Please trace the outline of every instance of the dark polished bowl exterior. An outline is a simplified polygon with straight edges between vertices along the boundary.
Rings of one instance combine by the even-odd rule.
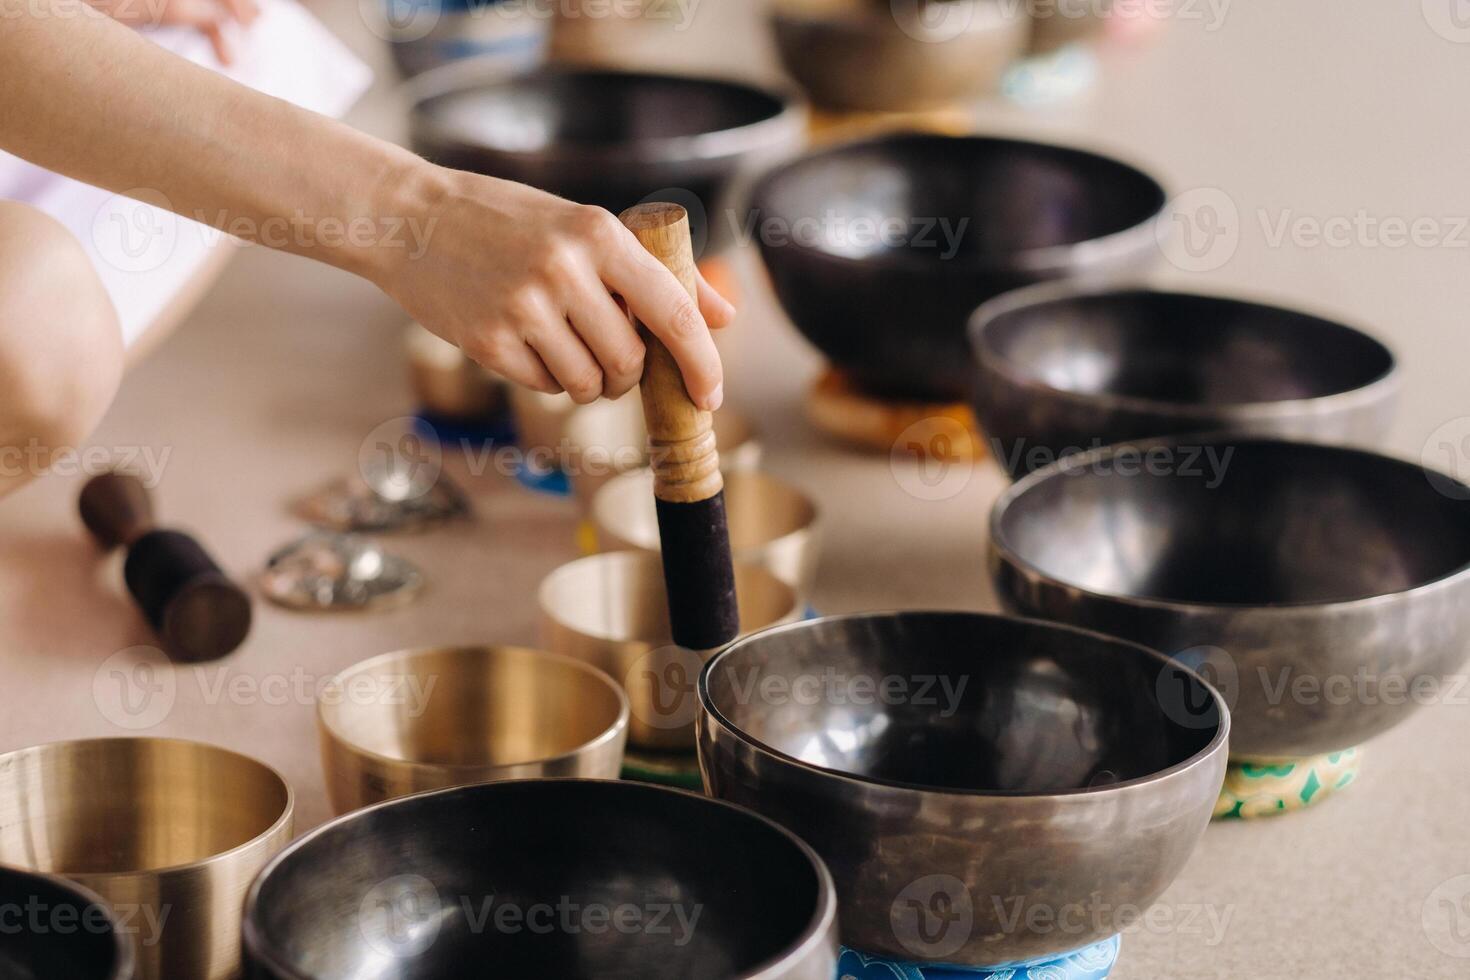
[[[1382,343],[1352,327],[1282,307],[1240,299],[1133,287],[1113,288],[1048,283],[998,297],[976,311],[969,329],[978,371],[974,400],[975,412],[1000,464],[1014,477],[1044,466],[1068,453],[1128,440],[1209,432],[1283,436],[1325,442],[1369,445],[1381,442],[1390,426],[1399,385],[1394,356]]]
[[[1018,612],[1090,628],[1143,643],[1206,671],[1225,696],[1233,713],[1232,754],[1266,760],[1346,749],[1395,725],[1421,700],[1413,685],[1435,685],[1462,666],[1470,650],[1470,487],[1411,464],[1360,450],[1278,440],[1219,437],[1152,442],[1073,455],[1018,482],[998,500],[991,519],[990,568],[1001,601]]]
[[[625,782],[551,779],[482,784],[405,797],[350,814],[305,835],[262,872],[246,898],[244,931],[248,977],[278,980],[347,980],[370,975],[377,980],[455,980],[467,976],[572,980],[832,980],[836,962],[835,898],[830,876],[811,848],[774,824],[732,806],[680,791]],[[616,910],[636,908],[640,918]]]
[[[717,79],[564,67],[546,68],[513,77],[490,75],[472,65],[449,67],[423,77],[412,89],[412,143],[419,153],[441,165],[525,183],[577,202],[620,211],[654,196],[684,205],[690,211],[697,246],[711,233],[728,237],[729,229],[714,219],[725,188],[741,168],[795,148],[804,133],[804,111],[783,95],[743,83]]]
[[[1164,190],[1153,178],[1122,162],[1081,150],[1000,138],[902,134],[840,146],[805,156],[767,173],[753,188],[746,224],[754,233],[778,299],[797,328],[836,365],[873,392],[909,397],[954,399],[968,397],[974,380],[965,324],[979,304],[1009,289],[1066,276],[1112,279],[1141,271],[1159,254],[1153,225],[1165,202]],[[895,220],[891,228],[879,230],[879,220]]]
[[[1178,874],[1206,826],[1223,779],[1229,720],[1220,698],[1193,673],[1142,646],[1053,624],[961,612],[903,612],[832,617],[771,629],[740,640],[712,659],[700,678],[699,755],[708,792],[781,822],[817,847],[836,881],[844,945],[903,960],[998,966],[1069,951],[1118,933],[1117,909],[1146,909]],[[1085,908],[1099,911],[1066,929],[1036,927],[1032,911]]]
[[[0,907],[8,911],[5,928],[0,928],[0,978],[7,980],[130,980],[134,976],[135,958],[133,939],[122,932],[105,902],[92,892],[59,877],[0,867]]]

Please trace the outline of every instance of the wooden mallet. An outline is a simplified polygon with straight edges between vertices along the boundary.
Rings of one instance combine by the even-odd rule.
[[[128,589],[159,637],[169,656],[180,661],[204,661],[221,657],[235,650],[247,636],[252,618],[249,595],[226,576],[195,539],[180,531],[156,528],[148,489],[133,475],[111,471],[94,477],[83,486],[79,499],[80,517],[99,545],[108,550],[124,545],[128,551],[123,573]]]
[[[740,632],[722,477],[711,413],[697,407],[688,394],[678,364],[663,343],[642,324],[638,326],[647,349],[640,388],[649,439],[664,573],[674,643],[693,650],[710,650],[732,641]],[[646,203],[625,211],[620,218],[649,252],[677,277],[690,296],[697,300],[697,278],[687,215],[683,207],[667,203]]]

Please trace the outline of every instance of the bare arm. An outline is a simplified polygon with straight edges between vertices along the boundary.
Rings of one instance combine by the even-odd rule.
[[[423,324],[490,367],[541,391],[564,388],[581,402],[629,390],[641,371],[642,345],[611,295],[617,293],[674,351],[694,399],[709,406],[721,398],[721,366],[705,323],[723,326],[734,311],[705,285],[699,308],[611,215],[510,182],[438,168],[402,149],[250,89],[172,55],[76,0],[0,0],[0,147],[53,171],[123,194],[144,189],[165,197],[173,211],[250,240],[326,262],[371,279]]]

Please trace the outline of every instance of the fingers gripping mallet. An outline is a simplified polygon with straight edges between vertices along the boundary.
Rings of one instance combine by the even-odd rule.
[[[738,635],[739,623],[722,479],[710,412],[697,408],[688,393],[676,361],[663,343],[642,324],[638,327],[647,348],[640,388],[649,439],[665,580],[674,643],[693,650],[709,650],[726,644]],[[665,203],[646,203],[628,210],[620,217],[646,249],[676,276],[694,300],[697,296],[697,280],[687,215],[681,206]]]

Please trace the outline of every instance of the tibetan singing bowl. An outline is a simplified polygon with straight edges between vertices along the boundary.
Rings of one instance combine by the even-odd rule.
[[[1048,283],[1002,296],[982,306],[971,321],[971,340],[978,366],[974,408],[996,456],[1013,476],[1039,468],[1067,453],[1128,440],[1208,432],[1298,437],[1320,442],[1371,444],[1380,441],[1389,427],[1398,387],[1394,356],[1382,343],[1351,327],[1289,309],[1239,299],[1137,288],[1103,289]]]
[[[362,661],[333,678],[323,689],[318,702],[318,729],[328,793],[337,814],[420,791],[499,780],[554,776],[616,778],[621,767],[629,710],[620,688],[602,672],[571,657],[528,648],[468,646],[392,652]]]
[[[595,555],[561,566],[542,581],[539,591],[542,642],[550,649],[573,656],[597,667],[622,683],[631,704],[629,739],[635,746],[668,750],[693,748],[697,702],[693,687],[705,659],[701,654],[672,647],[667,600],[660,557],[647,551],[619,551]],[[736,563],[735,580],[741,627],[745,633],[800,619],[801,609],[794,589],[760,566]]]
[[[12,980],[133,980],[136,954],[132,937],[100,897],[63,878],[0,867],[0,907],[6,914],[0,933],[0,978]]]
[[[298,840],[257,879],[245,904],[245,945],[251,980],[456,980],[471,975],[579,980],[832,980],[836,966],[835,903],[831,878],[811,849],[790,833],[749,812],[689,793],[626,782],[555,779],[492,783],[444,790],[387,802],[333,821]]]
[[[735,560],[761,566],[794,587],[800,600],[810,597],[818,558],[820,534],[817,506],[804,492],[760,471],[726,473],[724,489],[731,547]],[[592,515],[600,551],[633,549],[660,552],[660,537],[650,469],[643,469],[612,478],[598,491],[593,501]]]
[[[560,468],[564,451],[565,424],[577,405],[566,392],[551,394],[538,392],[512,384],[509,398],[519,447],[526,455],[526,461],[535,468],[542,471]]]
[[[1110,637],[1042,622],[960,612],[904,612],[832,617],[771,629],[737,641],[714,657],[700,679],[699,757],[709,794],[768,816],[813,844],[834,875],[843,945],[899,960],[989,967],[1054,956],[1112,937],[1157,899],[1180,871],[1207,825],[1225,773],[1228,714],[1216,693],[1195,674],[1151,650]],[[1039,925],[1034,910],[1085,909],[1095,912]]]
[[[575,408],[564,424],[568,473],[573,494],[584,512],[589,511],[597,491],[610,479],[622,473],[649,466],[648,437],[641,400],[635,395],[614,400],[604,399]],[[726,472],[755,470],[763,453],[753,425],[748,418],[727,407],[713,414],[713,427],[719,451],[721,468]]]
[[[831,110],[902,111],[930,109],[968,101],[995,90],[1006,67],[1021,54],[1029,41],[1030,21],[1022,7],[989,0],[952,0],[943,4],[880,4],[867,0],[786,0],[772,5],[771,22],[783,66],[818,107]]]
[[[1218,437],[1153,441],[1076,454],[1021,480],[999,499],[991,517],[990,566],[999,596],[1014,610],[1134,639],[1199,668],[1222,692],[1233,712],[1232,755],[1255,760],[1312,755],[1350,748],[1398,723],[1464,663],[1470,650],[1470,487],[1421,467],[1361,450],[1267,439]]]
[[[843,145],[802,157],[765,175],[754,187],[745,221],[755,236],[777,297],[796,326],[837,367],[875,394],[922,400],[952,400],[968,396],[974,381],[965,323],[978,305],[1008,289],[1069,275],[1103,279],[1137,273],[1159,254],[1153,225],[1166,200],[1155,179],[1122,162],[1078,149],[998,138],[903,134]]]
[[[405,350],[408,358],[410,381],[419,406],[440,417],[478,421],[501,419],[508,410],[508,382],[472,361],[461,350],[415,323],[410,325],[405,335]]]
[[[529,184],[571,200],[619,212],[657,194],[689,208],[697,248],[712,229],[727,238],[731,230],[713,218],[724,191],[737,172],[797,147],[805,131],[805,112],[778,93],[735,81],[585,68],[553,67],[512,76],[468,66],[452,66],[422,77],[413,92],[412,139],[415,150],[439,164]]]
[[[0,755],[0,863],[67,877],[103,897],[135,937],[139,980],[223,980],[237,976],[240,966],[239,912],[247,887],[259,869],[291,839],[293,800],[288,784],[272,769],[248,757],[202,743],[160,738],[110,738],[52,743]]]

